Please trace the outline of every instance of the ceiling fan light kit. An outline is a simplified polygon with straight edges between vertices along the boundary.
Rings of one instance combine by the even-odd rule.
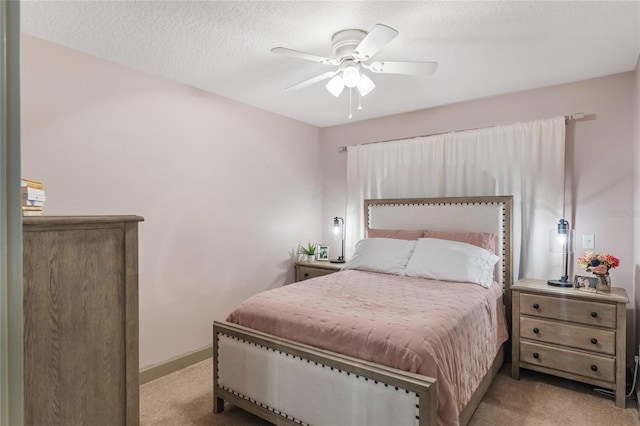
[[[325,87],[330,93],[336,97],[339,97],[342,92],[344,89],[345,85],[343,80],[341,76],[340,75],[336,75],[327,83]]]
[[[367,75],[363,73],[362,75],[361,73],[360,79],[358,83],[357,88],[361,96],[365,96],[372,91],[375,87],[375,85],[371,79]]]
[[[368,33],[362,30],[354,29],[343,30],[336,33],[332,36],[332,46],[336,59],[327,58],[313,54],[282,47],[271,48],[272,52],[316,62],[325,65],[338,66],[337,70],[326,72],[291,86],[286,90],[296,90],[329,79],[325,87],[333,95],[339,98],[345,87],[349,88],[350,106],[349,118],[352,118],[351,109],[351,93],[354,88],[360,97],[366,96],[375,88],[375,84],[369,76],[364,73],[363,69],[376,73],[415,75],[429,75],[434,73],[437,67],[437,62],[410,62],[370,61],[377,53],[398,35],[398,31],[383,24],[376,24]],[[362,109],[359,101],[358,110]]]
[[[360,72],[356,66],[350,64],[343,69],[342,74],[342,78],[346,87],[353,88],[357,86],[357,85],[360,80]]]
[[[329,80],[325,87],[334,96],[339,97],[345,87],[351,89],[355,88],[361,97],[363,97],[370,93],[375,87],[375,85],[370,77],[360,71],[360,64],[351,60],[345,60],[340,66],[338,73]]]

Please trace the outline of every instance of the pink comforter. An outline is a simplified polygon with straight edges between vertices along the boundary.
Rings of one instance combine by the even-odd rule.
[[[457,425],[459,415],[491,365],[501,344],[508,339],[501,303],[501,288],[495,282],[489,290],[475,284],[446,282],[351,270],[347,270],[257,294],[244,302],[228,316],[227,321],[299,342],[407,371],[435,378],[438,382],[438,423],[442,425]]]

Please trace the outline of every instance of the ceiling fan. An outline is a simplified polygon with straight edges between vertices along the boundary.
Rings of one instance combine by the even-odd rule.
[[[437,62],[410,61],[393,61],[373,60],[374,56],[400,33],[396,30],[383,24],[377,24],[368,32],[356,29],[350,29],[339,31],[332,36],[332,47],[336,58],[328,58],[283,47],[276,47],[270,50],[275,53],[312,61],[325,65],[335,66],[336,68],[286,88],[286,90],[300,89],[325,80],[330,79],[326,86],[327,90],[338,98],[345,87],[356,90],[360,96],[367,96],[375,87],[375,83],[362,71],[366,70],[377,73],[413,75],[429,75],[434,73],[437,67]]]

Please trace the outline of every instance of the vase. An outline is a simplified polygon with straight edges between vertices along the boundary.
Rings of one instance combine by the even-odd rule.
[[[314,262],[315,260],[315,256],[316,258],[315,254],[308,254],[307,257],[307,262]]]
[[[597,290],[599,292],[610,292],[611,288],[611,279],[609,273],[604,273],[606,274],[595,274],[598,279]]]

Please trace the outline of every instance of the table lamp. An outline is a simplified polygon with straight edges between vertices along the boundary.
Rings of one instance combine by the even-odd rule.
[[[340,217],[334,217],[333,224],[333,233],[335,239],[341,239],[342,245],[342,250],[341,255],[336,259],[331,259],[330,262],[333,263],[345,263],[344,257],[345,245],[345,240],[344,219]]]
[[[552,229],[550,233],[550,251],[553,253],[563,253],[563,274],[559,280],[547,280],[548,285],[560,287],[572,287],[573,283],[568,278],[568,262],[569,254],[572,248],[572,231],[569,227],[569,222],[564,219],[560,219],[557,226],[557,229]]]

